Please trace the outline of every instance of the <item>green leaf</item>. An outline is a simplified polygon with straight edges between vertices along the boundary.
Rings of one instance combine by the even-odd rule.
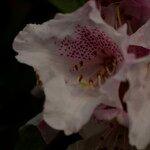
[[[27,126],[22,129],[21,129],[19,138],[17,142],[16,146],[14,150],[45,150],[46,146],[46,145],[39,131],[36,126],[30,125]]]
[[[61,11],[65,13],[71,12],[75,10],[81,6],[87,1],[85,0],[49,0],[49,2],[59,9]]]

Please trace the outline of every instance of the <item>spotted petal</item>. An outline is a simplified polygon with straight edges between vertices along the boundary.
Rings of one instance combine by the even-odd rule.
[[[122,44],[124,39],[124,35],[105,23],[101,17],[99,11],[96,6],[95,1],[91,0],[84,5],[83,7],[72,13],[68,14],[57,14],[55,18],[40,25],[31,24],[26,26],[23,31],[21,31],[15,39],[13,45],[14,49],[20,54],[16,58],[21,62],[25,63],[34,67],[40,78],[43,84],[46,100],[44,107],[44,119],[49,125],[56,129],[64,130],[66,134],[70,134],[79,130],[90,118],[92,113],[96,106],[100,104],[102,100],[100,96],[100,91],[94,87],[89,86],[91,82],[93,83],[90,78],[95,79],[103,65],[108,65],[113,58],[115,60],[115,64],[118,68],[123,60]],[[103,73],[113,72],[115,70],[109,70],[113,66],[109,66]],[[84,82],[82,78],[88,79],[88,82]],[[86,88],[81,87],[81,85],[88,87]]]

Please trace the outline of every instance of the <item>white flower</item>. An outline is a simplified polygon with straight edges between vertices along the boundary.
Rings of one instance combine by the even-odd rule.
[[[120,100],[118,93],[119,86],[121,81],[128,79],[132,86],[132,81],[129,76],[130,68],[131,65],[141,62],[144,58],[137,59],[132,53],[132,55],[127,51],[128,45],[139,45],[149,49],[149,35],[144,32],[144,38],[146,34],[146,39],[143,40],[143,44],[138,44],[136,34],[140,34],[145,28],[150,29],[148,23],[139,31],[129,38],[126,33],[127,26],[125,25],[116,30],[110,26],[103,20],[94,0],[91,0],[75,12],[68,14],[57,14],[55,18],[40,25],[31,24],[26,26],[23,31],[20,32],[15,39],[13,45],[14,49],[18,52],[18,56],[16,57],[19,61],[27,64],[33,66],[40,78],[45,93],[46,99],[44,106],[43,115],[45,121],[51,126],[56,129],[63,130],[68,135],[75,132],[78,132],[83,125],[87,123],[96,107],[103,104],[118,108],[123,111],[122,103]],[[125,120],[121,112],[118,117],[118,121],[123,124],[127,124]],[[131,120],[131,112],[129,109],[129,120]],[[128,99],[127,106],[130,100]],[[132,132],[132,126],[130,131]],[[135,144],[132,141],[131,144]],[[130,128],[130,121],[129,126]]]
[[[137,146],[137,148],[142,149],[146,148],[150,141],[150,121],[149,117],[150,109],[150,57],[148,62],[146,59],[145,61],[132,65],[127,72],[127,78],[130,84],[130,87],[126,95],[125,96],[125,100],[127,103],[128,112],[129,120],[129,133],[130,143]]]

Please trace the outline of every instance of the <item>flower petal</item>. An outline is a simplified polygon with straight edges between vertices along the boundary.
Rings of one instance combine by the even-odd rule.
[[[130,65],[144,61],[149,60],[150,44],[150,35],[149,37],[150,29],[150,21],[149,19],[146,23],[133,34],[130,37],[126,36],[126,40],[123,43],[123,49],[125,60],[121,68],[117,74],[116,73],[115,78],[121,81],[125,81],[126,79],[126,73],[129,66],[130,68]],[[121,31],[123,34],[122,28]],[[120,30],[119,28],[118,30]]]
[[[149,61],[145,60],[142,62],[137,63],[130,66],[127,72],[127,77],[130,86],[128,91],[126,95],[125,96],[125,100],[127,103],[128,112],[129,120],[129,134],[130,144],[134,145],[139,149],[143,149],[147,146],[150,141],[150,122],[149,117],[150,103],[149,98],[150,100],[150,64],[150,58],[149,56]]]
[[[98,120],[110,120],[114,118],[116,118],[120,124],[125,125],[123,126],[128,126],[128,119],[127,115],[125,111],[126,111],[124,107],[125,104],[124,103],[121,99],[119,91],[120,85],[121,82],[119,80],[115,79],[115,76],[107,80],[104,85],[100,88],[101,98],[103,93],[102,103],[105,105],[100,104],[94,111],[94,117]]]
[[[88,46],[85,44],[79,44],[80,40],[76,41],[74,40],[77,26],[79,25],[83,27],[87,27],[91,26],[92,29],[88,31],[92,32],[86,37],[91,39],[93,38],[92,33],[94,29],[99,30],[100,36],[102,36],[103,32],[106,37],[106,42],[100,41],[107,45],[107,41],[112,40],[111,44],[108,49],[109,49],[118,44],[119,49],[123,39],[123,35],[118,32],[113,28],[106,24],[101,17],[96,5],[95,1],[91,0],[82,7],[76,11],[72,13],[63,15],[58,13],[54,19],[46,22],[41,25],[35,25],[33,24],[27,25],[23,31],[19,33],[14,42],[13,47],[20,54],[16,58],[20,61],[28,64],[34,67],[40,76],[42,82],[45,82],[47,78],[48,78],[52,68],[52,66],[55,71],[55,68],[66,74],[71,67],[76,65],[77,60],[60,56],[65,51],[65,47],[63,47],[63,52],[60,47],[64,45],[58,45],[59,42],[63,43],[65,38],[70,38],[69,42],[76,42],[72,45],[71,50],[74,46],[77,50],[80,46],[81,51],[81,46]],[[74,51],[65,54],[70,56],[70,54]],[[87,43],[89,48],[91,46]],[[79,59],[77,63],[80,63]],[[82,57],[80,52],[80,57]],[[99,43],[95,43],[96,45]],[[70,47],[66,47],[66,49],[68,48]],[[85,42],[87,41],[82,40]],[[78,38],[80,37],[75,37]]]
[[[74,93],[74,91],[69,91],[72,90],[72,87],[68,87],[64,81],[63,77],[59,76],[55,78],[54,78],[48,82],[44,85],[46,97],[46,100],[44,108],[44,120],[51,126],[56,129],[63,130],[64,130],[67,135],[72,134],[70,133],[78,132],[81,127],[86,123],[87,123],[90,118],[92,113],[96,106],[100,103],[100,99],[98,98],[99,94],[87,93]]]
[[[105,98],[106,102],[106,105],[109,105],[117,108],[122,109],[122,107],[119,97],[119,91],[120,81],[115,79],[116,78],[112,77],[108,79],[105,83],[100,89],[101,93],[104,93],[106,96],[106,100]],[[105,104],[105,100],[103,103]]]
[[[141,46],[145,48],[149,48],[150,50],[150,18],[143,26],[136,31],[136,33],[132,34],[130,37],[130,45],[134,45]]]
[[[91,73],[91,70],[94,70],[93,63],[95,66],[97,59],[91,54],[86,51],[91,50],[92,53],[95,46],[97,51],[103,46],[105,56],[110,55],[115,57],[115,59],[119,65],[123,58],[121,50],[121,46],[124,39],[124,35],[105,23],[101,17],[99,11],[96,6],[95,1],[91,0],[82,7],[76,11],[72,13],[63,15],[64,14],[59,14],[52,20],[46,22],[41,25],[27,25],[23,31],[19,33],[14,42],[13,47],[19,54],[17,57],[18,60],[29,65],[33,66],[38,73],[43,84],[46,100],[44,107],[44,117],[47,123],[56,129],[64,130],[66,134],[70,134],[79,130],[90,118],[93,111],[97,105],[99,105],[103,98],[100,95],[100,91],[94,90],[81,89],[77,86],[72,86],[68,83],[67,85],[66,76],[68,80],[72,80],[73,73],[68,75],[68,71],[70,74],[70,67],[78,68],[75,65],[76,61],[82,66],[80,62],[86,56],[92,58],[94,62],[91,63],[89,59],[87,64],[89,64],[90,68],[87,72]],[[74,58],[71,57],[72,50],[69,51],[69,47],[64,44],[70,44],[70,48],[77,50],[81,50],[80,55],[74,55]],[[99,61],[107,60],[101,52]],[[65,47],[69,52],[65,53]],[[82,31],[86,31],[86,37],[84,32]],[[79,34],[81,39],[79,41]],[[67,39],[68,43],[65,43]],[[88,43],[92,41],[92,44]],[[80,46],[86,46],[83,48]],[[85,49],[87,46],[88,50]],[[99,47],[99,43],[101,44]],[[82,51],[83,50],[87,52]]]

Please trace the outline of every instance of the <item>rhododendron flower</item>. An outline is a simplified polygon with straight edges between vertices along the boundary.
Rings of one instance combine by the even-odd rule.
[[[119,91],[120,83],[127,79],[130,66],[139,63],[143,60],[148,61],[149,47],[150,49],[149,43],[150,39],[146,29],[148,29],[149,34],[150,21],[145,24],[138,32],[129,37],[126,32],[128,26],[124,25],[117,30],[116,30],[105,22],[101,17],[100,13],[96,5],[95,1],[91,0],[75,12],[68,14],[57,14],[55,18],[40,25],[31,24],[26,26],[25,29],[18,34],[13,44],[14,49],[19,53],[16,57],[19,61],[27,64],[33,66],[41,81],[46,98],[44,106],[43,115],[44,120],[52,127],[56,129],[63,130],[68,135],[72,133],[77,132],[81,129],[81,127],[87,123],[96,109],[101,111],[97,117],[98,118],[109,120],[115,117],[122,124],[130,127],[130,120],[133,120],[131,110],[128,115],[123,105],[126,102],[130,101],[130,99],[124,101],[123,96],[120,100]],[[110,110],[109,116],[103,111],[101,106],[107,106],[115,108],[113,114]],[[145,49],[146,53],[137,57],[137,48],[139,44],[141,50]],[[136,142],[130,142],[137,146]],[[140,43],[136,42],[142,38]],[[133,82],[132,81],[129,77],[129,82]],[[97,112],[95,112],[95,116],[99,113]],[[134,111],[134,106],[131,106],[133,110]],[[132,132],[132,124],[130,132]],[[130,45],[128,50],[129,43]]]

